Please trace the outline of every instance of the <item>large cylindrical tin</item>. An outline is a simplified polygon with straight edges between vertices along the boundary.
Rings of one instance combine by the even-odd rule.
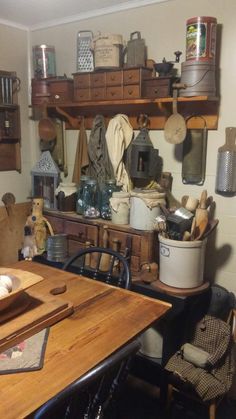
[[[187,20],[186,25],[186,60],[204,61],[208,61],[215,62],[216,50],[216,33],[217,21],[215,17],[200,16],[202,17],[195,17]]]
[[[33,49],[33,57],[34,77],[37,78],[45,78],[52,77],[56,76],[56,68],[55,51],[55,47],[46,45],[42,45],[34,46]]]

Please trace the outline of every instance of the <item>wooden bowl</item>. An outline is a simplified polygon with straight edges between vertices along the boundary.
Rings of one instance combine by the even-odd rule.
[[[4,297],[0,297],[0,311],[4,310],[14,302],[16,298],[20,297],[19,296],[24,290],[22,287],[21,281],[20,278],[16,277],[17,276],[7,274],[7,275],[12,281],[12,290],[8,295]]]

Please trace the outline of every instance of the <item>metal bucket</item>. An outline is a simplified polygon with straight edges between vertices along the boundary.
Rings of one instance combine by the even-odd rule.
[[[216,94],[216,79],[215,75],[216,69],[215,64],[208,62],[186,61],[181,64],[181,84],[186,84],[186,89],[180,89],[180,96],[202,96],[200,95],[215,96]]]
[[[53,236],[49,236],[47,240],[47,258],[49,261],[58,262],[64,262],[68,256],[68,249],[67,234],[57,234]]]

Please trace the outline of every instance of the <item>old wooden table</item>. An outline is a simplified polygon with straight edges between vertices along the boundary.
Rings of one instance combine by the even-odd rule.
[[[46,279],[34,286],[38,292],[46,286],[50,287],[51,282],[57,280],[65,281],[67,285],[67,291],[59,297],[73,302],[75,310],[72,315],[51,326],[48,340],[43,368],[38,371],[18,373],[0,376],[0,418],[9,419],[17,419],[24,418],[71,383],[119,348],[138,335],[156,320],[163,316],[171,306],[167,303],[137,294],[133,292],[117,288],[80,276],[33,262],[21,261],[10,267],[26,270],[42,276]]]

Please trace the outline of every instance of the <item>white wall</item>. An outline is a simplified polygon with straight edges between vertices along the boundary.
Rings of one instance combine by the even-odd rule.
[[[234,73],[236,66],[235,44],[236,34],[235,20],[236,12],[236,0],[200,0],[196,2],[192,0],[172,0],[172,1],[108,15],[74,23],[32,32],[31,37],[32,45],[43,43],[54,45],[56,49],[57,74],[62,76],[65,72],[69,77],[76,69],[76,35],[79,30],[89,29],[96,33],[97,31],[122,34],[127,41],[131,32],[139,29],[148,47],[148,56],[158,62],[164,57],[169,60],[174,58],[173,51],[182,50],[184,60],[185,42],[185,34],[186,20],[191,17],[198,16],[215,16],[222,32],[222,37],[220,57],[221,95],[220,113],[218,131],[209,131],[206,176],[204,187],[208,190],[208,195],[213,195],[216,202],[216,210],[215,215],[220,221],[217,231],[216,241],[208,247],[206,266],[207,277],[220,283],[236,293],[236,284],[235,280],[236,266],[235,246],[236,242],[236,198],[226,198],[215,194],[215,181],[217,150],[225,141],[225,127],[230,126],[236,126],[236,120],[234,100],[234,93],[236,89],[236,79]],[[174,146],[165,142],[162,131],[155,131],[150,133],[154,144],[158,149],[164,161],[164,170],[172,172],[173,176],[173,193],[178,200],[183,195],[194,195],[198,197],[203,187],[197,186],[183,185],[181,178],[181,162],[176,159]],[[74,154],[78,132],[69,132],[67,136],[69,155],[69,170],[70,176],[73,168]]]
[[[30,136],[29,128],[30,126],[29,122],[28,99],[28,32],[24,30],[14,28],[3,25],[0,25],[0,69],[8,71],[16,71],[17,75],[21,81],[21,87],[18,96],[18,101],[20,106],[21,124],[21,146],[22,168],[21,174],[16,171],[8,171],[4,172],[0,171],[0,201],[3,194],[7,192],[10,192],[14,194],[17,202],[24,202],[30,193],[30,179],[29,174],[31,166],[31,155],[32,149],[31,145],[35,140],[34,136]]]

